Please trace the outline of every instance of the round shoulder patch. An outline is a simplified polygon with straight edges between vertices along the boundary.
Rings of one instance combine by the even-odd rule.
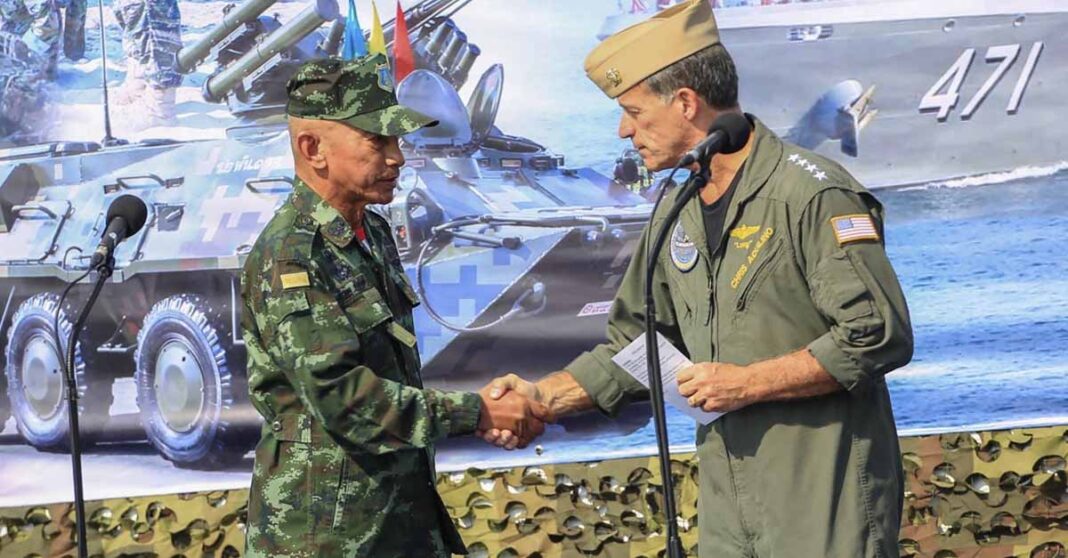
[[[683,272],[688,272],[694,268],[698,259],[699,253],[694,243],[686,233],[681,223],[677,223],[672,233],[671,237],[670,256],[672,261],[676,268]]]

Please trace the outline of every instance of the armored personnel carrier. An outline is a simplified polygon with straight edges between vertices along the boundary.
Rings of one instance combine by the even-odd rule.
[[[97,438],[107,429],[115,379],[133,376],[143,432],[164,457],[181,466],[217,468],[242,457],[258,440],[259,417],[248,403],[237,274],[259,232],[291,193],[293,168],[284,121],[285,80],[303,60],[337,53],[343,29],[335,0],[317,0],[286,23],[262,14],[275,0],[251,0],[229,7],[218,25],[179,53],[179,65],[187,72],[210,57],[219,68],[203,85],[206,100],[225,103],[239,121],[222,140],[85,143],[57,142],[0,150],[0,336],[7,397],[0,397],[0,420],[12,413],[24,441],[41,450],[64,450],[69,426],[59,357],[66,339],[89,284],[79,284],[61,307],[58,292],[85,272],[111,200],[122,194],[136,194],[150,207],[148,224],[116,250],[116,270],[74,351],[84,435]],[[397,86],[401,101],[437,117],[441,125],[403,138],[407,160],[393,204],[379,209],[390,218],[405,268],[424,301],[417,311],[417,330],[428,385],[475,389],[497,373],[514,369],[537,373],[557,368],[603,335],[604,316],[649,208],[642,197],[590,169],[566,167],[564,158],[529,139],[505,134],[494,125],[503,87],[504,68],[494,64],[481,76],[466,104],[458,94],[480,52],[451,21],[464,0],[426,0],[405,13],[419,68]],[[387,40],[392,40],[392,23],[386,25]]]

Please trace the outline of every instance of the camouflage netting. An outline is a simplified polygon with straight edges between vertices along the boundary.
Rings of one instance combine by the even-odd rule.
[[[959,558],[1065,558],[1068,544],[1068,428],[1062,427],[928,436],[903,439],[903,462],[908,480],[901,546],[901,557]],[[439,487],[475,557],[555,556],[654,557],[663,541],[655,457],[592,463],[529,467],[495,471],[472,470],[439,477]],[[240,556],[243,545],[246,490],[112,500],[88,503],[91,554],[111,556]],[[0,555],[13,558],[72,555],[72,506],[62,504],[0,510]],[[681,481],[679,500],[684,544],[691,553],[696,545],[696,466],[691,455],[682,455],[674,464],[674,473]]]

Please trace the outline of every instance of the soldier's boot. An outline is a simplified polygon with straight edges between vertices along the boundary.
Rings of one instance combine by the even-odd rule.
[[[175,103],[176,99],[176,88],[172,87],[158,87],[151,84],[147,89],[147,107],[151,118],[157,125],[174,124],[176,117]]]
[[[129,64],[126,77],[122,84],[117,88],[109,92],[109,101],[114,104],[119,105],[130,105],[145,95],[148,84],[144,78],[143,71],[138,65]]]

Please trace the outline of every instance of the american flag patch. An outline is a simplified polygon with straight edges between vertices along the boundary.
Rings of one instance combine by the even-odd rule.
[[[832,228],[839,245],[861,240],[879,240],[879,236],[874,223],[870,215],[864,214],[856,214],[852,215],[838,216],[831,219]]]

